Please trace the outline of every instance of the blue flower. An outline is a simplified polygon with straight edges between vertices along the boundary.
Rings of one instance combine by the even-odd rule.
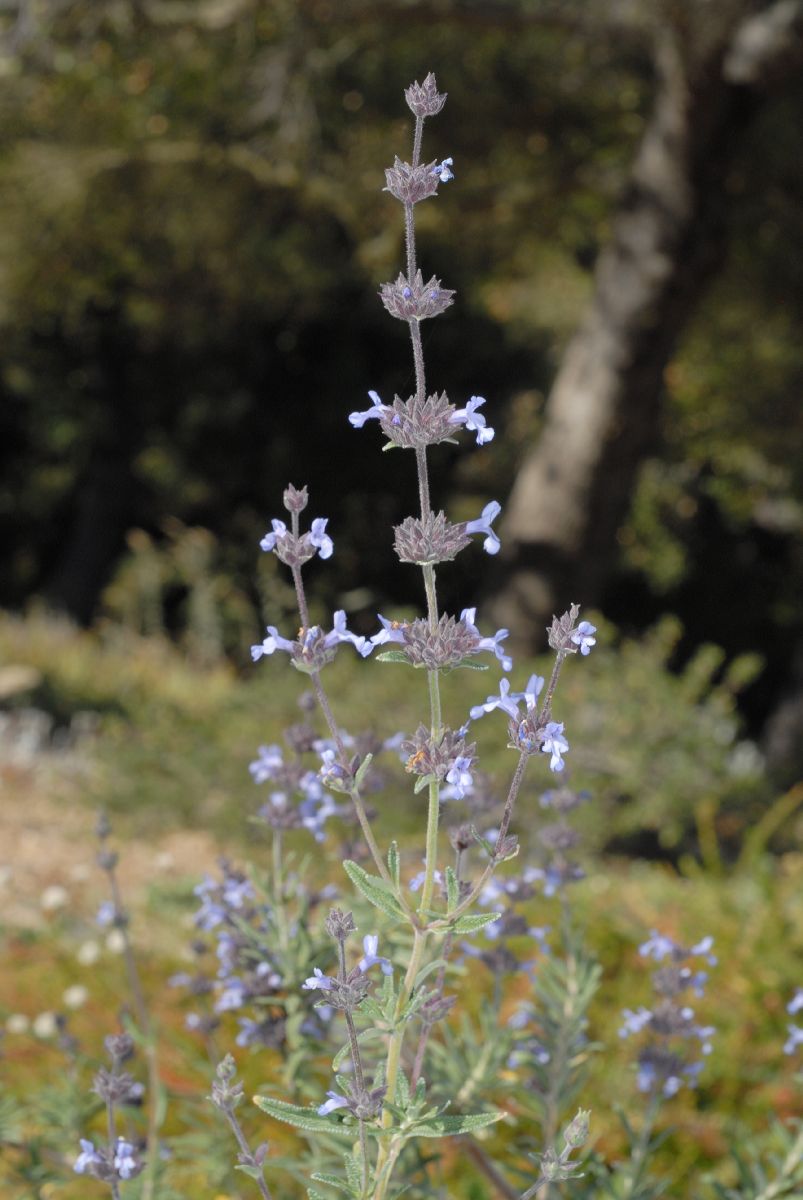
[[[486,403],[485,398],[478,396],[472,396],[464,408],[455,410],[451,418],[452,423],[464,425],[466,429],[477,433],[477,445],[483,445],[494,439],[495,430],[491,427],[487,426],[485,417],[477,411],[479,407]]]
[[[478,637],[477,651],[488,651],[493,652],[500,662],[502,669],[508,671],[512,668],[513,662],[511,657],[506,655],[501,645],[502,641],[509,636],[509,630],[505,629],[498,630],[493,637],[481,637],[480,633],[474,622],[476,607],[468,609],[464,609],[461,613],[460,620],[468,629]]]
[[[345,642],[351,643],[358,651],[362,657],[367,657],[373,649],[373,644],[364,637],[356,635],[347,629],[345,610],[339,610],[334,613],[333,629],[325,636],[324,647],[328,649]]]
[[[552,771],[559,772],[563,770],[565,765],[561,758],[569,749],[569,745],[563,735],[564,723],[548,722],[545,727],[543,740],[541,748],[542,752],[551,754],[550,767]]]
[[[284,766],[283,754],[281,748],[274,744],[269,746],[261,745],[257,750],[258,757],[249,766],[249,771],[255,783],[260,784],[276,777]]]
[[[363,940],[364,957],[359,961],[358,966],[360,972],[364,974],[370,967],[378,963],[381,967],[383,974],[388,975],[392,974],[393,969],[389,960],[376,954],[378,946],[378,935],[366,935]]]
[[[301,987],[305,990],[315,990],[317,989],[326,991],[331,989],[334,985],[335,981],[331,978],[325,975],[318,967],[313,968],[313,976],[307,978]]]
[[[336,1109],[349,1106],[348,1099],[331,1090],[326,1092],[329,1099],[317,1108],[318,1115],[327,1115]]]
[[[283,521],[276,519],[271,520],[272,532],[267,533],[261,540],[259,544],[261,549],[266,552],[270,552],[274,550],[276,545],[279,540],[287,535],[287,526]]]
[[[320,558],[327,559],[332,555],[334,547],[332,540],[325,531],[328,519],[326,518],[317,518],[312,521],[311,529],[309,535],[309,542],[318,549]],[[584,649],[583,653],[588,653]]]
[[[383,628],[370,639],[373,646],[383,645],[389,643],[405,644],[405,623],[386,619],[381,614],[377,614],[379,620]]]
[[[235,876],[226,876],[223,883],[221,892],[223,903],[233,908],[242,908],[247,899],[252,899],[255,895],[253,887],[249,880],[239,878]]]
[[[623,1024],[619,1030],[619,1037],[625,1038],[631,1035],[640,1033],[651,1021],[653,1015],[651,1011],[642,1006],[636,1011],[625,1009],[622,1014],[623,1020]]]
[[[797,988],[793,997],[787,1006],[787,1012],[791,1015],[796,1015],[799,1011],[803,1010],[803,988]]]
[[[596,644],[596,638],[592,636],[596,631],[596,627],[587,621],[581,621],[571,636],[571,641],[578,646],[582,655],[587,656],[590,652],[591,648]]]
[[[708,935],[688,950],[688,955],[704,956],[709,965],[713,966],[717,965],[717,957],[709,952],[713,944],[713,937]]]
[[[216,1012],[232,1011],[242,1007],[248,998],[248,987],[241,979],[234,977],[227,980],[226,986],[221,993],[214,1006]]]
[[[415,893],[422,887],[426,877],[426,870],[420,872],[411,879],[408,886],[410,891]],[[443,877],[440,871],[436,869],[433,874],[433,878],[436,885],[442,886],[443,882]]]
[[[449,157],[444,159],[441,163],[437,163],[431,170],[431,174],[439,176],[440,182],[446,182],[454,178],[454,174],[451,168],[453,164],[453,158]]]
[[[102,927],[107,927],[115,924],[118,915],[116,906],[113,901],[104,901],[99,907],[95,919],[97,924]]]
[[[465,523],[465,534],[485,533],[484,549],[488,554],[495,555],[499,551],[501,544],[498,537],[491,527],[492,523],[501,511],[501,505],[496,501],[491,501],[484,508],[480,517],[472,521]]]
[[[372,401],[372,406],[369,410],[351,412],[348,419],[354,428],[362,428],[366,421],[373,418],[380,419],[385,415],[392,411],[389,407],[383,404],[377,392],[372,390],[367,393]]]
[[[672,956],[677,947],[673,940],[653,930],[649,939],[639,947],[638,952],[640,956],[653,959],[659,961]]]
[[[544,678],[533,673],[529,678],[526,686],[523,692],[519,693],[511,693],[511,699],[518,701],[524,700],[528,713],[533,711],[536,706],[538,697],[544,685]]]
[[[489,713],[498,708],[503,710],[514,720],[519,720],[518,700],[515,693],[510,695],[510,681],[506,678],[502,678],[500,682],[500,689],[498,695],[489,696],[485,702],[470,709],[470,718],[475,721],[485,714]]]
[[[796,1052],[797,1047],[803,1045],[803,1028],[790,1023],[787,1026],[788,1037],[783,1047],[783,1054],[790,1055]]]
[[[473,788],[473,777],[471,773],[471,768],[473,761],[472,757],[457,756],[445,777],[448,784],[453,785],[450,797],[460,800],[464,798],[467,792]]]
[[[82,1138],[80,1141],[81,1151],[73,1166],[74,1173],[83,1174],[91,1167],[102,1162],[101,1157],[91,1141]]]
[[[274,626],[267,626],[268,635],[260,645],[252,645],[251,650],[252,659],[255,663],[264,655],[271,655],[277,650],[293,653],[296,643],[282,637]]]
[[[139,1172],[139,1164],[135,1156],[135,1147],[120,1136],[117,1142],[113,1164],[120,1178],[125,1180],[133,1178]]]

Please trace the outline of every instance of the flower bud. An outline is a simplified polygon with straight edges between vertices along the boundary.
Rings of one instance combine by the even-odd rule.
[[[589,1132],[589,1126],[590,1110],[584,1110],[580,1109],[576,1115],[564,1132],[564,1139],[567,1145],[574,1149],[583,1145],[588,1138]]]

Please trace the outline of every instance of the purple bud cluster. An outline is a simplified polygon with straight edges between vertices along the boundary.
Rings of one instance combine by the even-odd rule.
[[[436,81],[434,74],[429,72],[422,85],[415,81],[405,92],[405,98],[408,106],[415,116],[425,118],[437,115],[443,107],[447,98],[447,93],[438,93]]]
[[[473,786],[472,768],[476,757],[474,744],[467,744],[462,732],[445,729],[440,737],[435,737],[425,725],[420,725],[411,739],[402,741],[400,748],[406,771],[422,777],[429,777],[444,781],[451,785],[451,796],[455,799],[462,799]]]
[[[393,167],[385,170],[386,188],[394,197],[403,203],[415,204],[437,193],[440,173],[436,162],[414,166],[401,160],[396,155]]]
[[[638,1056],[637,1087],[643,1093],[660,1093],[668,1097],[674,1095],[684,1084],[695,1087],[704,1062],[688,1058],[688,1045],[695,1040],[703,1057],[710,1053],[714,1027],[698,1025],[693,1007],[682,1001],[683,993],[690,989],[698,996],[702,996],[707,973],[687,965],[690,959],[701,957],[710,965],[715,965],[717,960],[711,953],[713,938],[707,937],[687,949],[666,936],[653,931],[650,938],[638,949],[641,956],[663,964],[653,973],[653,989],[657,997],[651,1009],[624,1010],[620,1037],[624,1038],[645,1033],[648,1037]]]
[[[397,647],[411,666],[437,670],[445,670],[454,667],[483,652],[493,653],[505,671],[511,668],[512,660],[504,651],[502,644],[510,632],[504,628],[491,637],[483,637],[474,623],[476,608],[462,610],[459,620],[443,614],[433,629],[427,620],[422,618],[411,621],[391,621],[378,614],[382,629],[370,639],[372,647],[386,645]]]
[[[446,441],[453,442],[455,433],[461,426],[477,434],[476,441],[479,446],[493,440],[495,430],[486,424],[485,418],[478,410],[486,403],[482,396],[472,396],[464,408],[458,409],[450,403],[445,392],[433,394],[422,400],[412,395],[406,402],[395,396],[392,406],[384,404],[375,390],[368,393],[373,405],[367,410],[351,412],[348,419],[354,428],[362,428],[368,420],[377,419],[391,446],[420,450]]]
[[[382,284],[379,293],[385,308],[392,316],[407,322],[412,320],[419,321],[438,316],[453,304],[454,291],[443,287],[440,280],[433,276],[425,283],[420,269],[410,280],[401,272],[395,280]]]
[[[323,560],[332,556],[334,548],[332,540],[326,532],[327,518],[317,518],[312,521],[310,530],[302,534],[290,531],[283,520],[273,519],[271,523],[272,529],[261,539],[260,546],[264,552],[274,552],[279,560],[292,568],[299,567],[314,557],[317,552]],[[299,513],[305,509],[308,502],[307,488],[296,489],[293,485],[289,485],[283,496],[285,506],[296,522]]]
[[[339,610],[334,615],[333,629],[327,633],[318,625],[300,629],[296,639],[290,640],[281,636],[275,626],[267,626],[267,636],[261,644],[251,646],[252,659],[256,662],[264,656],[273,654],[278,650],[289,654],[294,666],[305,673],[317,672],[334,659],[338,646],[344,643],[351,643],[363,658],[370,654],[373,647],[365,638],[354,634],[347,629],[345,610]]]

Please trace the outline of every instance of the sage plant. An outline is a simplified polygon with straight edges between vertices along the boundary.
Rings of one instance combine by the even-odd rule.
[[[583,875],[573,814],[588,797],[570,784],[570,742],[555,700],[566,659],[591,653],[596,631],[573,603],[546,631],[554,658],[548,678],[517,679],[505,629],[486,631],[475,606],[449,615],[438,604],[436,572],[480,537],[486,554],[499,552],[499,502],[491,500],[474,520],[456,522],[431,506],[432,450],[465,429],[481,448],[494,438],[478,394],[459,405],[427,385],[420,324],[451,306],[455,293],[419,269],[414,209],[455,178],[452,157],[422,161],[423,124],[446,103],[431,74],[405,91],[415,121],[411,161],[396,160],[385,173],[386,189],[404,208],[405,270],[379,290],[385,309],[409,328],[415,381],[414,394],[386,402],[372,389],[368,408],[347,416],[355,431],[375,421],[387,448],[413,451],[420,509],[394,529],[395,553],[422,572],[423,615],[399,622],[381,614],[372,637],[349,629],[345,611],[334,612],[330,629],[311,622],[304,577],[305,564],[336,552],[325,516],[307,521],[308,488],[289,485],[260,547],[289,568],[298,604],[299,629],[288,637],[272,624],[252,651],[254,662],[284,653],[311,686],[299,699],[301,717],[278,742],[260,746],[249,772],[267,796],[254,817],[255,837],[269,840],[268,869],[241,869],[226,859],[198,885],[191,967],[167,980],[188,994],[187,1028],[200,1037],[212,1067],[209,1098],[235,1138],[238,1169],[266,1200],[287,1195],[285,1172],[310,1200],[326,1200],[321,1188],[358,1200],[441,1195],[432,1141],[459,1137],[460,1153],[507,1200],[555,1199],[568,1180],[576,1200],[657,1200],[668,1184],[651,1171],[660,1107],[684,1086],[695,1086],[714,1030],[699,1022],[686,992],[701,994],[706,975],[692,959],[714,963],[709,936],[686,948],[657,930],[640,946],[641,957],[655,962],[653,1007],[625,1010],[620,1036],[639,1039],[635,1083],[644,1100],[637,1129],[623,1117],[630,1151],[621,1163],[582,1150],[589,1136],[589,1112],[574,1110],[595,1045],[588,1040],[588,1012],[602,969],[584,947],[570,897]],[[170,1151],[160,1133],[164,1088],[159,1076],[155,1036],[134,954],[107,820],[100,819],[98,861],[110,888],[96,920],[120,935],[131,1000],[125,1031],[105,1039],[111,1066],[98,1069],[93,1084],[103,1128],[81,1142],[72,1170],[116,1198],[165,1196]],[[387,735],[347,730],[331,699],[326,671],[344,645],[395,670],[415,669],[426,682],[426,712],[415,728]],[[778,1125],[770,1141],[733,1152],[737,1185],[711,1184],[717,1200],[765,1200],[802,1194],[803,1130]],[[373,794],[400,784],[382,763],[400,758],[414,794],[427,793],[423,861],[410,862],[394,840],[382,847],[373,827]],[[262,1122],[255,1136],[237,1063],[218,1049],[231,1021],[233,1043],[246,1053],[277,1053],[279,1065],[254,1101],[258,1108],[308,1139],[308,1154],[277,1156]],[[354,907],[333,883],[309,880],[309,859],[295,853],[290,834],[322,841],[339,831]],[[484,719],[515,755],[504,799],[479,765],[474,729]],[[453,716],[442,711],[441,680],[448,671],[490,668],[500,673],[495,688],[482,688]],[[520,801],[542,818],[534,838],[537,861],[512,872],[520,848],[512,825]],[[491,978],[491,998],[475,1013],[465,1002],[478,992],[483,971]],[[124,1110],[146,1101],[147,1133],[138,1135]],[[148,1068],[146,1089],[126,1068],[137,1046]],[[504,1144],[487,1129],[509,1113],[518,1126]],[[803,1031],[797,1021],[789,1022],[784,1053],[799,1055]],[[537,895],[558,926],[535,924],[528,906]],[[786,1005],[790,1018],[803,1011],[803,988]]]
[[[519,852],[511,824],[528,767],[562,773],[570,746],[553,706],[560,673],[567,657],[591,651],[595,630],[574,604],[548,628],[549,644],[555,656],[549,681],[533,674],[518,692],[511,689],[512,660],[503,646],[509,631],[482,632],[473,606],[451,616],[439,608],[436,571],[481,536],[486,553],[497,554],[501,543],[493,526],[501,506],[492,500],[475,520],[454,522],[430,505],[430,450],[466,429],[482,447],[495,436],[482,411],[486,399],[476,394],[457,407],[442,390],[428,388],[420,322],[439,316],[453,303],[454,292],[433,275],[426,280],[417,260],[415,209],[454,177],[452,157],[422,161],[424,121],[440,112],[446,100],[431,74],[404,93],[415,120],[411,161],[396,160],[385,172],[386,189],[403,207],[406,254],[405,270],[379,290],[387,313],[409,325],[415,381],[414,394],[387,402],[371,389],[371,406],[348,417],[356,431],[375,420],[388,448],[407,449],[414,454],[420,509],[394,529],[397,557],[421,569],[426,613],[406,622],[379,616],[380,630],[369,638],[349,631],[345,611],[335,612],[330,630],[311,624],[302,568],[316,555],[325,560],[335,551],[325,518],[317,517],[302,531],[308,489],[289,486],[283,496],[289,520],[275,518],[260,546],[290,568],[301,624],[296,637],[284,637],[274,625],[252,650],[253,660],[285,652],[296,669],[308,676],[329,735],[317,744],[320,761],[317,777],[295,781],[307,795],[301,806],[316,823],[323,803],[319,788],[349,797],[373,863],[373,872],[352,859],[343,863],[349,878],[386,927],[407,926],[404,954],[379,955],[379,934],[365,934],[358,961],[351,947],[356,929],[352,913],[333,908],[326,927],[336,947],[336,969],[329,973],[317,965],[301,987],[321,994],[320,1007],[343,1016],[348,1040],[334,1065],[348,1064],[320,1104],[304,1107],[261,1095],[255,1101],[264,1111],[305,1131],[345,1137],[355,1148],[345,1155],[343,1175],[315,1174],[312,1179],[338,1187],[359,1200],[383,1200],[395,1193],[397,1169],[406,1147],[418,1140],[468,1134],[501,1118],[501,1111],[452,1112],[430,1095],[426,1079],[427,1044],[434,1025],[447,1016],[455,998],[443,995],[447,961],[456,943],[499,921],[499,912],[480,909],[497,869]],[[414,790],[428,793],[423,872],[406,883],[396,843],[383,850],[375,839],[364,791],[373,756],[359,754],[338,721],[324,679],[325,670],[346,642],[361,656],[420,670],[426,679],[429,714],[413,734],[401,741],[407,772],[415,778]],[[441,860],[440,817],[444,794],[463,798],[473,790],[477,758],[471,724],[496,712],[506,721],[499,728],[516,757],[499,824],[490,839],[470,825],[457,841],[455,866]],[[440,682],[445,672],[475,666],[484,654],[503,672],[495,692],[448,723],[442,708]],[[572,1177],[576,1169],[568,1156],[584,1142],[589,1124],[585,1113],[568,1126],[563,1144],[542,1147],[540,1175],[523,1193],[530,1197],[546,1183]],[[470,846],[482,857],[474,876],[463,873]],[[260,755],[266,773],[275,772],[268,747]]]

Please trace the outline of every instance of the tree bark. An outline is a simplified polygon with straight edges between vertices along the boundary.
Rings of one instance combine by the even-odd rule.
[[[537,647],[549,616],[572,602],[596,603],[616,561],[616,534],[627,511],[640,462],[657,446],[665,367],[707,284],[723,263],[727,245],[728,174],[743,134],[765,99],[766,89],[800,66],[803,46],[803,3],[784,1],[745,20],[701,56],[678,29],[663,28],[656,47],[656,99],[613,225],[611,241],[597,263],[593,296],[580,327],[569,344],[548,399],[541,438],[519,468],[502,527],[499,586],[489,604],[497,624],[507,626],[518,649]]]
[[[80,624],[88,625],[95,614],[98,599],[124,544],[124,537],[135,510],[136,485],[133,463],[142,441],[141,400],[132,384],[131,373],[134,351],[128,333],[118,324],[117,313],[113,312],[98,317],[100,329],[97,350],[98,386],[100,394],[86,398],[97,405],[100,415],[96,436],[85,468],[78,478],[60,544],[60,552],[44,590],[48,603]]]

